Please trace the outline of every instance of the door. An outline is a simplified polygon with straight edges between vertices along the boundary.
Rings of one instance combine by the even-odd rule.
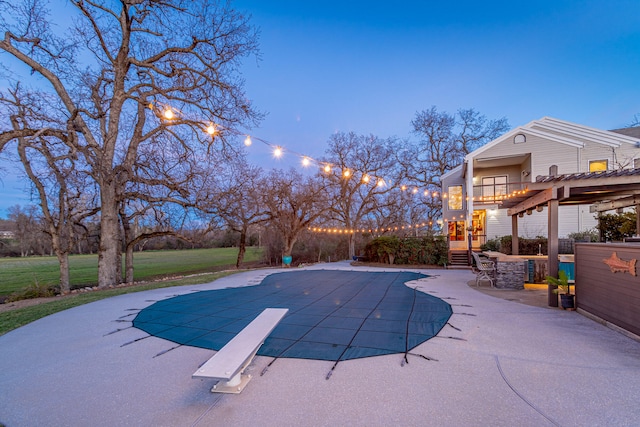
[[[471,232],[472,238],[472,249],[479,249],[486,241],[486,210],[474,210],[472,217],[472,228]]]

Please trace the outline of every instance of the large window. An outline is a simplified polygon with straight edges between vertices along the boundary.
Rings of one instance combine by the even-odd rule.
[[[461,184],[456,186],[448,186],[448,210],[462,210],[463,208],[462,201],[463,197],[462,192],[462,188]]]
[[[594,161],[589,161],[589,172],[594,172],[607,171],[608,169],[608,160],[592,160]]]
[[[465,241],[465,221],[449,221],[448,224],[448,229],[449,239],[452,241]]]
[[[497,176],[493,177],[482,177],[482,196],[484,200],[499,200],[507,195],[507,176]]]

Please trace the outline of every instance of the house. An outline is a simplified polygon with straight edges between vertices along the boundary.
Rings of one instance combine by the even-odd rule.
[[[15,235],[16,234],[12,231],[4,230],[0,230],[0,239],[13,239]]]
[[[470,247],[476,250],[489,239],[512,234],[513,220],[507,212],[507,207],[513,207],[513,200],[529,193],[529,187],[535,187],[537,177],[542,176],[611,171],[625,169],[640,168],[640,128],[634,128],[606,131],[547,117],[516,128],[465,156],[463,163],[441,177],[444,230],[448,231],[449,251],[465,251]],[[597,224],[597,220],[587,204],[559,205],[557,235],[563,237],[571,233],[593,229]],[[525,216],[521,211],[517,226],[517,235],[525,237],[547,236],[547,215],[531,215],[532,211],[528,209]],[[540,203],[534,208],[540,212],[547,208]]]

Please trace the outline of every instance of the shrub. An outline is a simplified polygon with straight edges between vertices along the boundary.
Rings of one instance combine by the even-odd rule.
[[[368,243],[365,248],[365,255],[370,261],[404,265],[416,265],[420,264],[433,265],[444,265],[447,263],[448,251],[446,239],[440,236],[427,236],[420,238],[415,237],[399,238],[395,236],[384,236],[375,239]]]
[[[567,237],[574,240],[576,242],[599,242],[599,232],[594,229],[580,232],[569,233]]]
[[[520,237],[518,250],[520,255],[536,255],[540,249],[543,253],[547,253],[547,237],[537,237],[532,239]],[[511,234],[506,236],[498,237],[488,240],[485,244],[481,246],[481,250],[486,251],[497,251],[508,255],[512,255],[512,238]]]
[[[12,302],[20,300],[30,299],[34,298],[51,297],[55,296],[59,294],[59,287],[56,285],[51,285],[41,284],[36,281],[35,283],[30,285],[26,288],[22,290],[15,292],[8,296],[6,302]]]
[[[374,262],[379,262],[393,264],[396,255],[400,247],[400,241],[398,237],[394,236],[382,236],[373,240],[366,245],[365,250],[365,256],[370,260]]]

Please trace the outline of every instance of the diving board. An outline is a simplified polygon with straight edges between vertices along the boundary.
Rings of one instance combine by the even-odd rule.
[[[251,379],[251,375],[243,375],[244,371],[251,362],[262,344],[286,314],[289,309],[277,308],[267,308],[261,313],[193,374],[191,378],[209,378],[219,380],[210,391],[221,393],[240,393]]]

